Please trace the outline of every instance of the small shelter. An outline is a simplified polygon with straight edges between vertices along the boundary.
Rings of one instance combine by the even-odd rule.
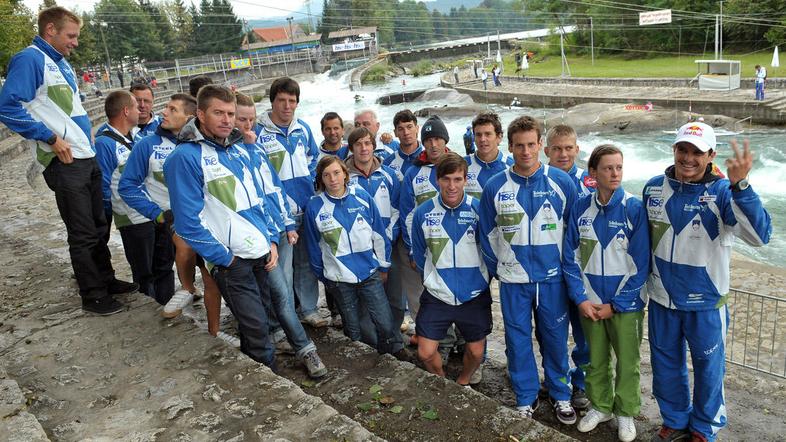
[[[740,83],[741,62],[738,60],[694,60],[698,67],[698,82],[699,90],[732,90],[739,89]]]

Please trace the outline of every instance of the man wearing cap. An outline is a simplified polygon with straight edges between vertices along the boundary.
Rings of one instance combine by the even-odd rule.
[[[653,392],[657,400],[664,423],[651,441],[673,441],[677,440],[714,441],[718,432],[726,423],[723,381],[725,370],[725,340],[728,324],[729,265],[734,236],[753,246],[761,246],[768,243],[772,229],[770,217],[747,179],[754,162],[748,141],[744,141],[742,150],[732,141],[733,156],[726,160],[727,178],[723,178],[713,171],[712,162],[716,155],[716,139],[712,127],[700,122],[691,122],[679,128],[673,147],[674,164],[666,169],[665,174],[651,178],[642,192],[650,226],[652,267],[647,286],[650,298],[648,322],[653,374]],[[694,374],[694,391],[691,399],[686,358],[686,341],[690,350]]]

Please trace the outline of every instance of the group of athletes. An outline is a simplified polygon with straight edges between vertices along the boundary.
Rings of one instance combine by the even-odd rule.
[[[674,164],[647,182],[640,199],[622,189],[623,151],[610,143],[593,148],[584,171],[576,165],[579,149],[575,130],[560,124],[543,133],[539,122],[528,116],[517,117],[504,129],[496,113],[484,112],[472,119],[473,152],[463,157],[449,149],[450,134],[439,116],[421,123],[409,109],[397,112],[392,121],[395,138],[382,133],[374,110],[358,111],[345,139],[344,121],[337,112],[327,112],[320,122],[323,141],[318,144],[309,125],[294,115],[300,101],[299,83],[283,76],[269,87],[270,111],[258,115],[253,99],[198,77],[192,81],[190,94],[172,94],[160,115],[153,112],[154,92],[146,83],[109,94],[104,102],[107,121],[92,137],[90,120],[80,102],[75,75],[65,58],[77,45],[81,19],[62,7],[52,7],[39,13],[39,36],[11,60],[8,80],[0,93],[0,121],[29,140],[66,225],[71,258],[85,311],[108,316],[124,309],[114,295],[138,290],[161,303],[164,317],[177,317],[196,297],[204,296],[210,334],[234,340],[218,329],[222,299],[237,321],[240,351],[276,371],[276,351],[291,352],[302,360],[310,377],[320,378],[328,373],[304,327],[341,326],[345,335],[405,361],[415,361],[406,344],[417,345],[417,358],[429,372],[443,376],[450,351],[459,348],[464,358],[456,383],[467,386],[481,382],[486,340],[492,329],[492,278],[498,281],[509,375],[520,414],[532,418],[543,392],[559,421],[589,433],[599,424],[616,418],[620,441],[636,439],[634,419],[640,412],[639,354],[646,301],[654,392],[664,421],[652,441],[713,440],[726,421],[723,385],[730,255],[735,236],[757,247],[770,241],[771,219],[747,179],[754,161],[747,142],[741,150],[733,140],[725,174],[713,163],[718,148],[713,128],[699,121],[679,127],[673,146]],[[112,220],[120,233],[134,283],[115,279],[107,244]],[[319,281],[323,284],[331,318],[318,313]],[[541,384],[533,349],[533,324],[545,376]],[[415,336],[401,333],[407,309],[415,322]],[[694,376],[691,398],[686,352],[691,351]],[[195,286],[195,269],[202,271],[203,293]],[[573,334],[572,369],[568,354],[569,331]],[[173,265],[181,286],[175,288]],[[579,421],[576,409],[588,410]]]

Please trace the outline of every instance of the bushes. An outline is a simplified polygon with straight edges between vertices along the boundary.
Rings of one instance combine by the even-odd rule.
[[[434,68],[432,62],[427,60],[422,60],[417,63],[417,65],[411,70],[411,74],[416,77],[424,75],[432,74]]]
[[[373,66],[364,72],[361,78],[361,83],[375,83],[384,82],[387,74],[388,74],[388,67],[387,63],[380,63]]]

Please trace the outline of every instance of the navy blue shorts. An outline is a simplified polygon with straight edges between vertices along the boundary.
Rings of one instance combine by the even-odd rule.
[[[420,307],[416,320],[416,334],[435,341],[440,341],[445,338],[447,331],[451,324],[455,324],[466,342],[474,342],[482,340],[492,332],[491,298],[489,289],[468,302],[460,305],[450,305],[440,300],[424,290],[420,298]]]

